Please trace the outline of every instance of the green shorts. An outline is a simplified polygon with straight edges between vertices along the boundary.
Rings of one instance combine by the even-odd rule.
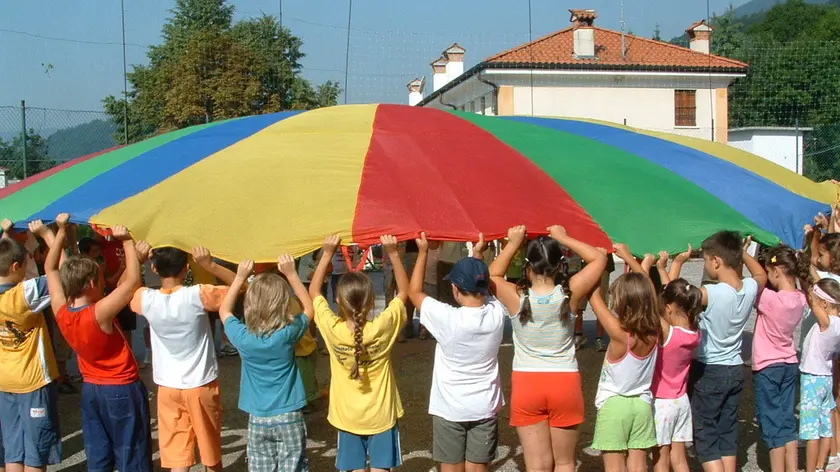
[[[321,394],[316,377],[316,363],[318,355],[317,349],[310,354],[311,355],[295,357],[295,360],[303,382],[307,402],[311,403],[317,400],[321,397]]]
[[[638,397],[628,397],[616,396],[608,399],[598,411],[592,449],[603,451],[624,451],[630,449],[647,449],[657,445],[652,405]]]

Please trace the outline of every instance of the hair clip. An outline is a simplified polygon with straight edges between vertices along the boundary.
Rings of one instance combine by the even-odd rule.
[[[772,264],[776,264],[777,262],[777,256],[774,255],[770,260],[770,261]]]

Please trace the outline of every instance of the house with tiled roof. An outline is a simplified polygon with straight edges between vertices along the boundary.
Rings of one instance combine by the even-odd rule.
[[[728,87],[735,79],[746,76],[748,65],[738,61],[710,54],[713,28],[703,20],[688,27],[690,48],[632,35],[596,26],[597,13],[593,10],[571,10],[570,27],[487,58],[464,71],[465,48],[456,43],[432,63],[432,91],[426,95],[426,79],[416,79],[409,83],[409,105],[460,110],[491,115],[527,115],[569,117],[606,121],[646,129],[670,132],[726,142],[728,126]]]

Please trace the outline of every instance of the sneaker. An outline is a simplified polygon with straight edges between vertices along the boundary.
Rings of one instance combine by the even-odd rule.
[[[575,346],[576,350],[581,350],[585,347],[588,342],[587,338],[582,334],[575,334]]]
[[[832,457],[829,457],[827,464],[825,468],[825,472],[836,472],[840,471],[840,457],[836,456]]]
[[[597,352],[605,352],[607,349],[607,345],[601,337],[598,337],[595,342],[595,348]]]
[[[238,356],[239,354],[238,350],[234,347],[228,343],[224,343],[221,349],[222,352],[227,356]]]
[[[220,358],[227,357],[227,355],[223,350],[219,349],[215,351],[216,353],[217,358]]]

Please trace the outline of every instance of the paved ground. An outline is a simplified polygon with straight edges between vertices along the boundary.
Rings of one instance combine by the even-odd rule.
[[[416,472],[435,470],[430,451],[432,443],[431,420],[426,412],[433,365],[434,342],[410,340],[398,346],[393,356],[397,372],[399,387],[406,413],[401,423],[401,436],[405,464],[400,470]],[[222,395],[225,411],[223,438],[224,464],[228,471],[246,471],[247,415],[237,409],[240,360],[235,357],[220,359]],[[604,354],[596,352],[591,345],[578,354],[583,378],[584,395],[587,400],[586,421],[581,429],[579,471],[603,471],[602,461],[597,453],[587,448],[591,444],[596,412],[593,403]],[[739,463],[744,471],[770,470],[766,455],[754,417],[754,401],[751,375],[748,374],[740,412],[741,436]],[[60,466],[49,468],[55,471],[75,471],[86,470],[82,438],[78,395],[67,395],[60,398],[64,459]],[[336,431],[327,423],[325,410],[308,416],[308,450],[312,471],[325,471],[334,470]],[[498,457],[491,470],[504,472],[525,471],[516,431],[508,426],[509,412],[507,408],[501,412],[500,445]],[[505,344],[500,351],[500,361],[506,399],[510,397],[510,376],[513,347]],[[683,275],[694,283],[699,283],[702,265],[693,261],[687,265]],[[318,377],[321,385],[327,385],[329,377],[328,359],[321,355],[318,366]],[[585,329],[590,341],[594,340],[595,330],[594,315],[587,311]],[[754,323],[751,319],[745,338],[745,352],[749,352]],[[150,371],[144,371],[143,378],[148,387],[153,388]],[[152,417],[156,416],[155,402],[152,401]],[[136,337],[135,345],[142,345],[142,338]],[[615,275],[622,273],[623,266],[619,265]],[[695,461],[691,460],[693,468],[699,470]]]

